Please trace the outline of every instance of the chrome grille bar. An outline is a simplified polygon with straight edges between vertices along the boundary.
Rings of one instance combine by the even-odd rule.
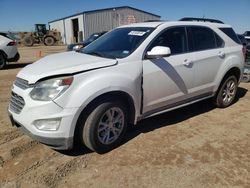
[[[13,92],[11,94],[10,104],[9,108],[10,106],[10,110],[18,114],[21,113],[22,110],[25,105],[25,101],[24,101],[23,97],[22,97],[17,94]]]

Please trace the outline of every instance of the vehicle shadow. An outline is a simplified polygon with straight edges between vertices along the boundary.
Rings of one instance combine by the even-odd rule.
[[[140,121],[138,124],[131,127],[129,129],[124,140],[123,141],[120,145],[120,146],[124,144],[125,144],[139,135],[143,133],[144,134],[155,130],[164,127],[171,126],[177,123],[179,123],[195,116],[203,114],[212,110],[216,108],[217,107],[213,104],[212,99],[208,99],[203,101],[195,103],[191,105],[184,107],[171,111]],[[92,151],[87,148],[82,148],[78,146],[73,149],[74,150],[64,151],[57,151],[60,153],[65,155],[74,156],[84,155],[85,154],[92,153]],[[235,102],[233,105],[238,101],[245,96],[248,91],[247,89],[240,87],[239,86]]]
[[[75,145],[77,146],[74,146],[74,148],[70,150],[56,150],[58,153],[69,156],[77,156],[84,155],[89,153],[93,153],[94,152],[86,147],[83,147],[79,145]]]
[[[34,62],[29,62],[27,63],[15,63],[7,64],[3,70],[7,70],[14,69],[22,68]]]
[[[203,101],[195,103],[191,105],[184,107],[158,115],[141,121],[136,125],[129,131],[128,132],[127,136],[122,144],[124,144],[137,136],[142,133],[145,133],[153,131],[160,128],[173,125],[181,122],[191,118],[195,116],[203,114],[212,110],[216,108],[217,107],[213,104],[212,99],[208,99]],[[248,91],[247,89],[240,87],[239,86],[235,101],[232,105],[233,105],[239,101],[239,100],[245,96]]]

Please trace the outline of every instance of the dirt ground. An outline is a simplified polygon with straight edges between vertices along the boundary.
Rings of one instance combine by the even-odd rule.
[[[17,63],[9,65],[6,70],[0,70],[0,187],[16,187],[20,188],[33,187],[155,187],[195,187],[199,188],[230,187],[250,187],[250,84],[245,83],[240,85],[236,103],[226,109],[217,109],[212,105],[210,100],[205,101],[142,121],[129,131],[123,144],[116,149],[106,154],[100,155],[84,149],[77,149],[66,152],[58,152],[34,141],[27,136],[22,134],[17,128],[11,127],[6,111],[10,96],[11,86],[18,71],[26,65],[40,58],[40,50],[42,56],[66,50],[64,46],[56,47],[43,47],[37,46],[30,48],[20,47],[21,60]]]

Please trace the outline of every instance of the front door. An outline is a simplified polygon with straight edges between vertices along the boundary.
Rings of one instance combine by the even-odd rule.
[[[176,105],[180,104],[180,101],[184,101],[188,99],[191,95],[190,90],[192,89],[194,80],[194,68],[192,62],[192,58],[188,52],[187,45],[187,40],[185,27],[175,27],[166,30],[158,36],[156,38],[146,51],[150,51],[153,47],[158,46],[162,46],[169,47],[171,51],[171,55],[168,57],[153,59],[149,59],[145,58],[143,61],[143,115],[149,115],[157,111],[162,110],[169,107],[170,108]]]

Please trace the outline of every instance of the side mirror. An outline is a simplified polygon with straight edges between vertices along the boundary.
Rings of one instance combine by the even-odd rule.
[[[79,52],[82,47],[82,45],[76,45],[73,47],[73,51]]]
[[[171,55],[171,51],[169,47],[157,46],[155,47],[153,47],[152,50],[147,52],[146,57],[151,59],[154,58],[166,57]]]

